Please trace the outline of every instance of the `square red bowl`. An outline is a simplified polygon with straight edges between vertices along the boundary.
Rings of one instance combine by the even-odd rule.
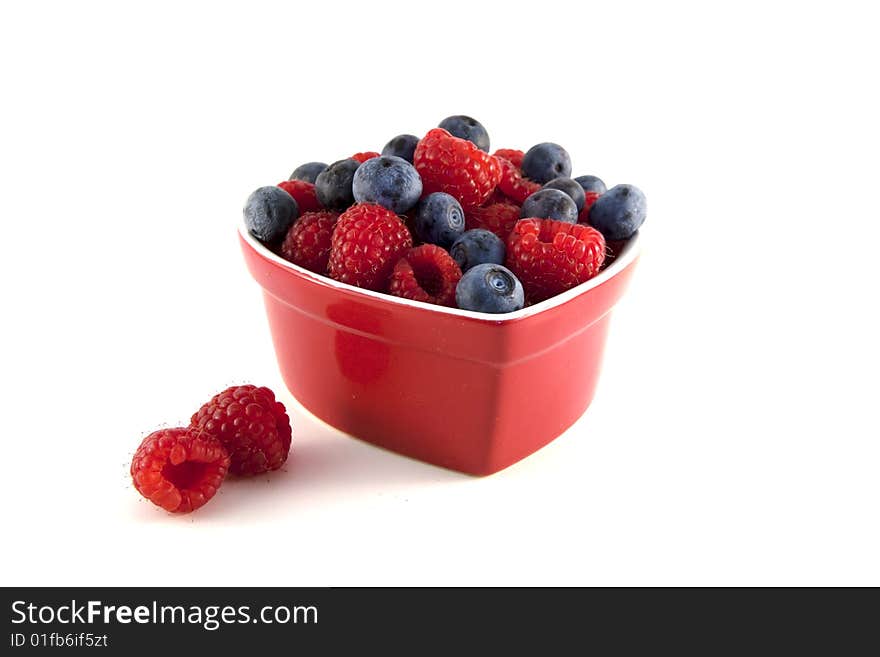
[[[248,269],[263,289],[265,305],[280,370],[288,389],[304,407],[329,424],[357,438],[433,464],[476,475],[491,474],[513,464],[556,438],[582,415],[592,401],[599,374],[611,309],[625,291],[638,257],[639,235],[633,237],[612,264],[595,278],[556,297],[513,313],[498,315],[444,308],[359,289],[315,274],[286,261],[266,248],[242,228],[238,233]]]

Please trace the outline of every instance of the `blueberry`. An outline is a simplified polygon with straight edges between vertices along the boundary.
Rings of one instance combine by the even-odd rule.
[[[521,309],[524,305],[524,292],[521,283],[510,270],[498,264],[487,263],[474,266],[463,275],[456,288],[456,301],[459,309],[491,313],[506,313]]]
[[[292,196],[282,189],[272,186],[256,189],[248,198],[243,211],[246,226],[252,235],[263,242],[270,243],[285,235],[291,224],[295,221],[299,214],[298,206]]]
[[[374,203],[379,204],[397,214],[403,213],[415,206],[422,192],[422,180],[413,165],[400,157],[384,155],[369,159],[356,170],[353,178],[352,189],[355,201],[359,203]]]
[[[555,143],[541,143],[532,147],[525,153],[521,167],[524,175],[535,182],[543,184],[557,177],[569,177],[571,173],[571,158],[565,149]]]
[[[454,242],[449,251],[452,257],[464,272],[477,265],[484,264],[503,264],[506,250],[503,240],[490,231],[482,229],[473,229],[465,232]]]
[[[607,189],[605,183],[598,177],[590,175],[584,175],[573,179],[583,188],[584,192],[593,192],[601,194],[605,193],[606,189]]]
[[[300,180],[314,184],[317,177],[327,166],[324,162],[308,162],[297,167],[290,176],[290,180]]]
[[[352,187],[353,175],[361,164],[353,159],[345,159],[333,163],[323,170],[317,177],[314,184],[317,197],[324,207],[334,209],[347,209],[354,201]]]
[[[462,115],[456,115],[448,117],[441,121],[438,127],[446,130],[451,134],[456,137],[470,141],[476,145],[481,150],[488,152],[490,147],[490,141],[489,136],[484,126],[474,119],[470,117]]]
[[[583,209],[586,199],[584,190],[578,182],[570,178],[561,177],[553,179],[542,186],[546,189],[557,189],[567,194],[575,203],[578,213]]]
[[[410,163],[413,163],[414,152],[420,138],[410,134],[401,134],[390,140],[384,147],[381,154],[384,155],[390,155],[399,157]]]
[[[578,218],[578,211],[575,203],[568,194],[557,189],[540,189],[528,197],[521,207],[520,218],[546,218],[571,223],[576,223]]]
[[[628,239],[637,231],[644,221],[646,216],[646,198],[642,191],[633,185],[621,184],[613,187],[598,198],[590,210],[590,224],[601,232],[607,241]]]
[[[435,192],[427,196],[419,203],[418,208],[413,224],[415,236],[422,242],[436,244],[447,250],[464,231],[465,223],[464,213],[460,204],[453,196],[442,192]]]

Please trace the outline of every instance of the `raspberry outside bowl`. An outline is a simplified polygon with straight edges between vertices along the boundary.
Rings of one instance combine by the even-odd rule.
[[[335,428],[363,440],[425,462],[476,475],[487,475],[508,467],[555,439],[582,415],[594,397],[612,308],[626,290],[639,256],[639,234],[635,235],[611,264],[591,280],[549,300],[512,313],[496,315],[435,306],[365,290],[323,277],[290,263],[268,249],[242,228],[238,233],[248,269],[263,289],[265,305],[280,371],[289,390],[306,409]]]

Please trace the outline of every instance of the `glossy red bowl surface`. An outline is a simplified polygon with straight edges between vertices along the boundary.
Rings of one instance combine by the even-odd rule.
[[[360,289],[315,274],[282,259],[242,229],[238,232],[248,269],[263,289],[265,305],[280,370],[288,389],[304,407],[329,424],[357,438],[427,462],[471,474],[488,475],[513,464],[556,438],[580,417],[592,401],[599,374],[611,309],[624,292],[638,258],[639,235],[633,237],[614,261],[595,278],[556,297],[510,314],[496,315],[439,307]]]

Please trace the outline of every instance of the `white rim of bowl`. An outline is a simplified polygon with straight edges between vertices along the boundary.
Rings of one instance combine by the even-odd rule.
[[[524,319],[563,304],[607,281],[623,270],[637,258],[641,250],[641,236],[639,231],[631,238],[621,253],[607,268],[591,279],[549,299],[513,312],[498,314],[464,310],[420,302],[353,286],[310,271],[284,259],[270,250],[249,233],[246,227],[239,225],[239,232],[243,239],[263,257],[276,264],[293,271],[308,279],[331,289],[343,290],[389,303],[461,317],[499,323]]]

